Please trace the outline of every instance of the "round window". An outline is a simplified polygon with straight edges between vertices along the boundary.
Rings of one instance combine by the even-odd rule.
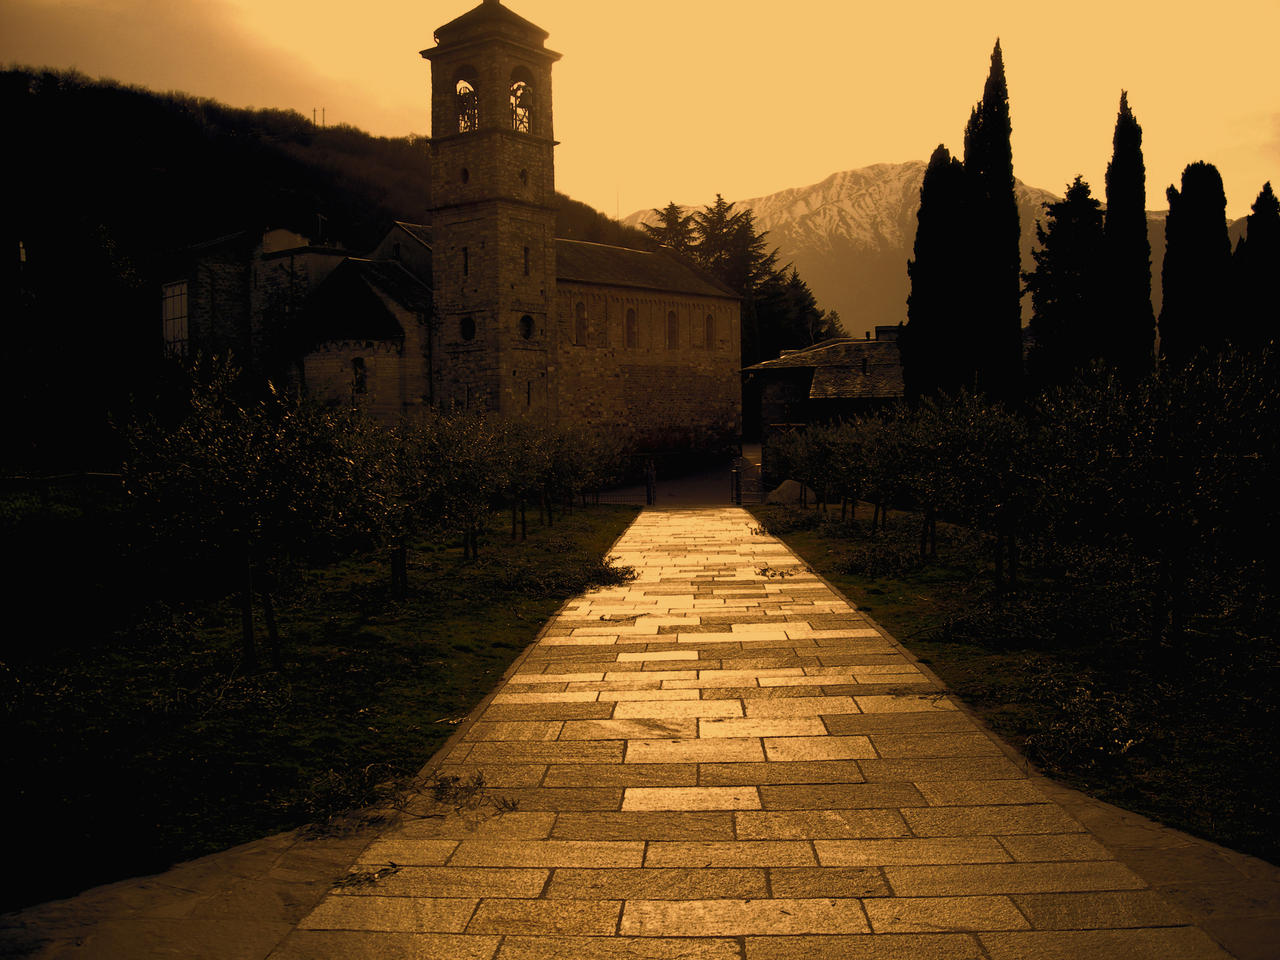
[[[474,320],[471,316],[463,316],[459,323],[459,331],[461,338],[466,341],[472,341],[476,334],[476,324]]]
[[[519,331],[522,338],[528,340],[533,336],[534,328],[534,322],[532,316],[526,315],[521,317],[519,324]]]

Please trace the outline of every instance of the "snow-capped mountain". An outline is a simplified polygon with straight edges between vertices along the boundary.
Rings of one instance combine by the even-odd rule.
[[[737,209],[752,209],[758,229],[768,232],[768,242],[779,249],[780,262],[794,264],[824,309],[837,309],[848,333],[858,337],[878,324],[896,324],[905,319],[909,284],[906,267],[914,244],[920,188],[926,166],[923,160],[897,164],[882,164],[836,173],[817,184],[785,190],[768,196],[737,201]],[[1031,255],[1037,218],[1044,218],[1043,203],[1059,199],[1053,193],[1017,182],[1016,193],[1021,218],[1023,269],[1033,269]],[[630,225],[657,222],[652,209],[634,213],[623,221]]]

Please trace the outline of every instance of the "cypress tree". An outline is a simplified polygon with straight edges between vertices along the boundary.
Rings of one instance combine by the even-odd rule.
[[[1102,303],[1101,279],[1104,275],[1103,219],[1099,201],[1092,197],[1089,184],[1077,175],[1062,201],[1046,204],[1046,223],[1037,223],[1038,250],[1033,251],[1037,269],[1023,277],[1032,296],[1034,314],[1031,322],[1034,344],[1028,358],[1028,380],[1038,389],[1067,383],[1101,353],[1103,338],[1099,316]]]
[[[1150,371],[1154,357],[1155,322],[1151,299],[1151,252],[1146,220],[1145,168],[1142,150],[1142,131],[1127,102],[1127,92],[1122,91],[1113,137],[1113,154],[1106,169],[1105,249],[1107,254],[1106,287],[1106,327],[1103,331],[1103,356],[1116,367],[1122,377],[1131,381]]]
[[[1268,181],[1255,201],[1246,222],[1246,235],[1239,242],[1232,259],[1236,298],[1236,312],[1233,335],[1237,345],[1243,349],[1253,349],[1265,343],[1274,342],[1280,322],[1280,302],[1275,289],[1280,273],[1280,203]]]
[[[1159,321],[1160,351],[1166,362],[1174,366],[1182,366],[1203,347],[1213,352],[1220,350],[1228,333],[1223,322],[1230,310],[1228,285],[1231,256],[1225,216],[1226,198],[1220,174],[1212,164],[1196,161],[1183,170],[1181,191],[1171,185],[1167,191],[1169,206],[1166,230],[1166,249],[1162,270],[1164,297]]]
[[[965,260],[970,238],[966,199],[967,185],[962,161],[952,157],[943,144],[932,155],[922,181],[913,259],[907,263],[911,287],[907,303],[908,321],[899,337],[907,398],[914,400],[927,396],[958,393],[962,387],[974,389],[974,359],[970,348],[974,339],[961,322],[957,302],[969,280]]]
[[[975,352],[978,388],[995,399],[1012,400],[1020,395],[1022,367],[1020,226],[1012,164],[1010,111],[1000,40],[996,41],[982,99],[972,112],[965,134],[964,166],[969,184],[973,241],[971,311],[975,329]]]

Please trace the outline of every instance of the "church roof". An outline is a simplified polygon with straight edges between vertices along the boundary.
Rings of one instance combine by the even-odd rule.
[[[346,340],[402,340],[406,332],[388,304],[388,300],[407,311],[419,314],[430,314],[431,294],[428,288],[396,261],[377,261],[348,257],[317,288],[307,309],[307,321],[304,335],[309,345]]]
[[[486,0],[480,5],[435,30],[436,44],[455,44],[474,39],[480,36],[502,35],[517,41],[539,46],[549,37],[549,33],[505,7],[499,0]]]
[[[790,351],[777,358],[746,367],[744,373],[766,373],[808,369],[813,371],[809,394],[810,399],[889,399],[903,396],[904,392],[899,345],[895,340],[859,340],[852,338],[835,338],[800,350]]]
[[[556,276],[561,281],[620,286],[712,297],[738,299],[738,295],[714,279],[687,265],[670,253],[643,251],[592,242],[556,239]]]

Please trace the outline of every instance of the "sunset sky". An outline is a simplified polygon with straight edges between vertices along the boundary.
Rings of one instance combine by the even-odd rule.
[[[1212,4],[1182,0],[1048,3],[923,0],[913,3],[812,0],[651,0],[634,4],[605,0],[506,0],[506,5],[550,32],[549,46],[565,55],[554,72],[558,189],[612,215],[665,204],[748,198],[819,181],[834,172],[881,162],[925,160],[940,141],[958,153],[970,108],[980,97],[994,39],[1002,41],[1010,92],[1016,177],[1059,194],[1078,172],[1101,194],[1120,89],[1125,88],[1144,131],[1149,209],[1166,209],[1164,190],[1190,161],[1217,164],[1226,185],[1229,217],[1244,216],[1266,179],[1280,188],[1280,91],[1275,52],[1280,30],[1280,0],[1241,0]],[[428,132],[429,67],[417,51],[433,45],[433,30],[476,4],[474,0],[4,0],[0,5],[0,63],[66,68],[159,90],[179,90],[241,106],[325,110],[327,120],[390,136]]]

